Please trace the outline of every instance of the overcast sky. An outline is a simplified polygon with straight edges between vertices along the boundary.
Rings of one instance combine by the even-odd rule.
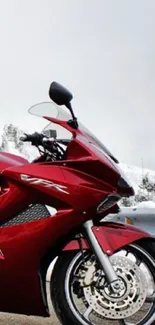
[[[76,114],[83,123],[94,132],[117,157],[121,161],[130,164],[140,165],[143,158],[144,167],[155,169],[155,0],[143,0],[55,0],[0,0],[0,128],[6,123],[13,123],[31,131],[36,130],[41,126],[39,119],[27,115],[27,109],[32,105],[38,102],[48,100],[48,88],[51,81],[56,80],[69,88],[74,94],[73,104]]]

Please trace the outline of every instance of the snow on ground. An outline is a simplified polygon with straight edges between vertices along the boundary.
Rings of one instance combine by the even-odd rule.
[[[144,201],[146,202],[142,202],[138,203],[134,206],[132,208],[140,209],[141,208],[154,208],[155,210],[155,202],[151,201]]]

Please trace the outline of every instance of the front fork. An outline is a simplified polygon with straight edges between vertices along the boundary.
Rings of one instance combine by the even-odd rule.
[[[124,288],[124,284],[122,280],[119,278],[118,277],[112,265],[108,256],[104,253],[99,244],[92,230],[93,225],[93,221],[91,220],[87,221],[83,224],[83,225],[85,229],[89,242],[93,251],[105,274],[111,288],[113,292],[119,292]]]

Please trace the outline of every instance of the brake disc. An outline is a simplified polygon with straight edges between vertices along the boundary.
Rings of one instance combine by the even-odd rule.
[[[129,317],[137,312],[143,305],[146,299],[147,291],[147,286],[145,276],[138,266],[131,260],[125,257],[119,256],[112,256],[110,259],[113,266],[118,276],[124,283],[124,288],[118,293],[112,293],[107,283],[106,284],[104,273],[100,280],[100,284],[102,284],[101,289],[97,286],[95,286],[95,280],[94,284],[83,288],[84,295],[86,301],[92,309],[94,313],[101,317],[112,319],[120,319]]]

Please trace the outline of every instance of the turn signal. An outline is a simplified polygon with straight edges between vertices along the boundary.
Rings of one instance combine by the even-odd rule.
[[[125,224],[133,225],[131,224],[133,224],[133,220],[127,217],[125,219]]]

